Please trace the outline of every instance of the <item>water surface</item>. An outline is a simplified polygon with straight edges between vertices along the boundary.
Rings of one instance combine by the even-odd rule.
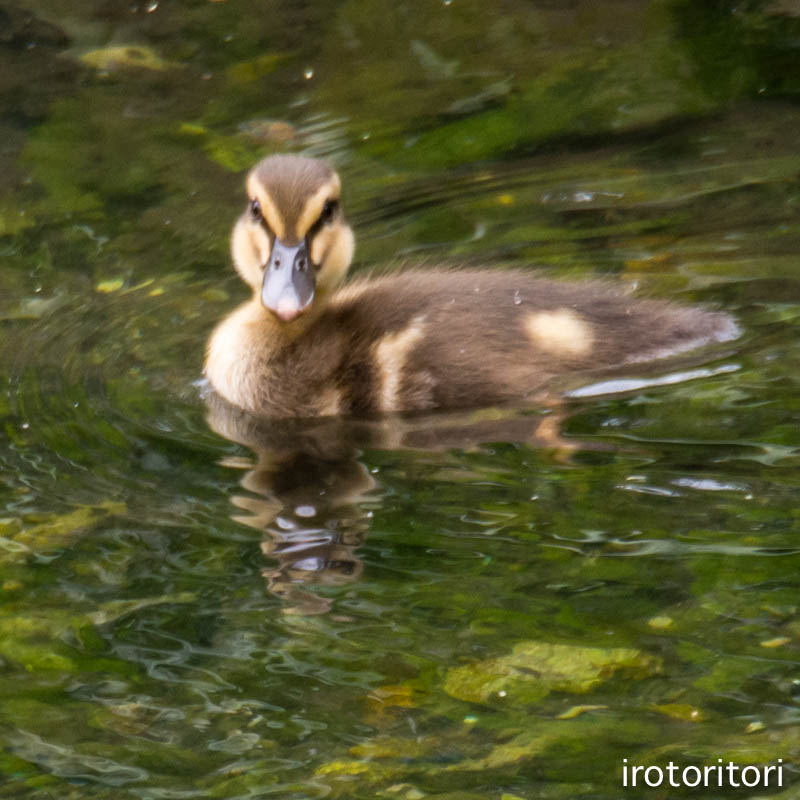
[[[785,764],[782,789],[704,790],[704,797],[793,796],[800,751],[798,732],[800,393],[797,154],[800,12],[795,2],[682,2],[388,3],[366,0],[329,4],[198,2],[125,4],[29,0],[0,8],[0,418],[0,729],[3,796],[26,798],[491,798],[665,796],[622,786],[622,764]],[[343,174],[345,208],[359,239],[355,268],[419,259],[521,267],[562,278],[600,277],[634,286],[638,293],[722,308],[738,318],[744,335],[693,363],[616,377],[634,382],[571,392],[560,426],[567,448],[528,435],[551,412],[544,408],[427,419],[404,431],[336,424],[278,432],[208,413],[198,388],[204,342],[213,324],[247,294],[228,264],[227,233],[242,206],[241,175],[260,155],[284,150],[328,157]],[[283,455],[278,470],[265,452],[264,438]]]

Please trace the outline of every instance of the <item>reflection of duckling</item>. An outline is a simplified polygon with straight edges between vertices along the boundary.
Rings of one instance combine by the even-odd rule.
[[[213,394],[208,394],[208,424],[222,436],[245,445],[255,452],[256,460],[225,459],[225,465],[247,470],[239,483],[245,492],[230,497],[236,512],[232,518],[263,533],[262,553],[275,563],[263,570],[268,592],[282,599],[284,613],[316,614],[328,611],[332,602],[313,591],[314,586],[338,586],[357,581],[364,567],[356,551],[365,540],[371,514],[359,504],[377,487],[374,479],[357,457],[360,445],[368,434],[338,418],[311,420],[274,420],[252,417]]]
[[[284,613],[316,614],[330,610],[331,600],[314,591],[317,586],[341,586],[358,580],[364,568],[358,553],[371,524],[371,514],[365,503],[380,487],[359,457],[363,448],[426,450],[467,449],[488,441],[523,441],[540,445],[553,442],[538,440],[542,421],[554,416],[531,415],[512,409],[489,413],[470,411],[417,415],[412,418],[361,420],[333,417],[302,420],[277,420],[253,416],[211,393],[206,396],[209,426],[220,435],[253,449],[257,459],[226,458],[225,465],[246,470],[239,484],[245,490],[230,497],[235,510],[232,518],[263,533],[262,552],[275,563],[263,570],[268,592],[282,599]]]
[[[263,532],[262,553],[277,563],[262,570],[270,593],[283,599],[285,613],[322,613],[330,609],[330,601],[307,589],[311,586],[337,586],[357,581],[364,567],[356,551],[364,541],[371,515],[356,504],[375,488],[375,483],[364,466],[354,458],[329,461],[300,452],[275,462],[275,453],[260,451],[258,463],[242,478],[241,485],[248,494],[233,496],[232,503],[247,514],[236,514],[235,520]]]
[[[323,161],[293,156],[272,156],[257,164],[247,177],[248,208],[235,225],[231,242],[235,267],[253,290],[253,297],[219,324],[209,341],[205,370],[212,387],[228,401],[255,414],[273,417],[310,417],[324,415],[358,415],[484,406],[533,400],[552,377],[663,357],[736,336],[737,328],[726,314],[631,297],[602,283],[563,283],[534,277],[527,272],[499,270],[417,270],[358,279],[337,291],[353,257],[353,234],[344,219],[339,200],[340,183],[337,174]]]

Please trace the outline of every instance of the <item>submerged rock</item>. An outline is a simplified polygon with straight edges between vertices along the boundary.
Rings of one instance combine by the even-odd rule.
[[[658,673],[660,666],[659,660],[632,648],[597,648],[529,641],[517,643],[509,655],[454,668],[448,671],[444,684],[444,690],[453,697],[470,702],[485,703],[498,698],[514,702],[535,703],[554,690],[580,694],[588,692],[620,671],[639,678]]]

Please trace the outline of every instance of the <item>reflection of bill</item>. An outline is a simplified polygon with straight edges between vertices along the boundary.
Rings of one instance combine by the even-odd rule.
[[[310,586],[339,586],[359,579],[364,567],[356,552],[369,530],[371,514],[362,503],[378,485],[359,457],[364,448],[420,450],[465,449],[487,442],[518,441],[568,452],[571,446],[559,437],[559,413],[536,411],[485,410],[480,412],[360,420],[332,417],[309,420],[270,420],[255,418],[210,393],[206,398],[209,425],[216,433],[254,450],[256,460],[228,459],[224,465],[247,470],[239,485],[248,493],[234,496],[231,503],[239,510],[232,519],[263,532],[262,552],[277,563],[263,570],[269,592],[284,600],[284,613],[314,614],[329,611],[332,601],[308,590]]]
[[[655,788],[662,786],[694,788],[700,786],[704,788],[752,788],[783,787],[783,759],[777,758],[777,764],[764,766],[748,765],[743,767],[730,761],[723,763],[723,758],[718,758],[716,764],[699,766],[690,765],[682,767],[671,761],[663,767],[656,766],[628,765],[627,757],[623,762],[623,787],[645,786]]]

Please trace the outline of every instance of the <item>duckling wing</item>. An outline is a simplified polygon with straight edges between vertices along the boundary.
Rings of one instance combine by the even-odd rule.
[[[651,300],[637,299],[610,285],[596,282],[569,283],[540,279],[520,271],[410,271],[356,284],[332,304],[331,331],[347,332],[341,344],[340,378],[351,411],[396,412],[489,405],[530,398],[556,375],[661,358],[736,335],[736,327],[728,315]]]

